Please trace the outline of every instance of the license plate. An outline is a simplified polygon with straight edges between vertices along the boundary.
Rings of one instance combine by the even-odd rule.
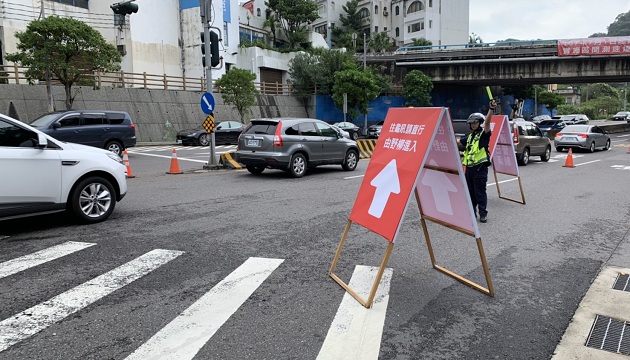
[[[179,140],[176,140],[177,145],[178,144],[182,144],[182,140],[181,139],[177,139]]]
[[[260,145],[260,140],[257,140],[249,139],[246,141],[246,145],[249,146],[259,147]]]

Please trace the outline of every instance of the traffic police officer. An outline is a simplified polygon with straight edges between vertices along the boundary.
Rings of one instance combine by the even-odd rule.
[[[489,145],[491,134],[490,120],[497,105],[495,99],[490,102],[488,113],[485,116],[480,113],[474,113],[470,115],[467,121],[472,131],[470,134],[461,138],[460,142],[464,148],[462,163],[466,167],[465,174],[467,185],[475,214],[478,211],[480,222],[484,223],[487,222],[487,194],[486,189],[488,173],[488,168],[491,164],[490,159]]]

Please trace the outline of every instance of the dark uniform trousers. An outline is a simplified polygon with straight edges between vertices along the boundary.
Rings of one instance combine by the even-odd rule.
[[[476,214],[478,206],[479,215],[483,217],[487,215],[487,197],[486,188],[488,173],[488,163],[484,163],[474,166],[466,166],[465,177],[472,202],[473,208]]]

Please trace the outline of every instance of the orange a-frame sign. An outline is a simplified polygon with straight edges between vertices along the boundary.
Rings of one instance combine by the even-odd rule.
[[[492,297],[494,292],[474,212],[467,188],[448,108],[390,108],[338,247],[328,274],[367,309],[371,307],[381,278],[390,255],[411,196],[415,196],[421,216],[421,221],[432,263],[434,268]],[[350,228],[354,222],[384,237],[389,243],[370,293],[366,301],[341,279],[334,272]],[[452,272],[441,266],[437,265],[426,225],[427,220],[440,224],[476,238],[488,288],[483,287]]]
[[[525,204],[525,199],[518,167],[513,140],[509,128],[508,117],[505,115],[494,115],[491,119],[491,135],[489,148],[491,155],[491,161],[493,165],[493,171],[497,190],[500,198],[523,204]],[[497,173],[516,177],[518,180],[521,197],[519,200],[506,197],[501,195],[500,183],[498,180]],[[514,124],[516,132],[517,127]]]

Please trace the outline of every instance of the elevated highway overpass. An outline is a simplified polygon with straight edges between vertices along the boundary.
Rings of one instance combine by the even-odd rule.
[[[530,84],[564,84],[604,82],[613,83],[630,81],[630,37],[609,37],[601,38],[558,40],[519,41],[487,44],[471,44],[398,48],[397,52],[386,54],[367,54],[366,59],[367,64],[381,65],[394,74],[397,81],[401,81],[409,71],[419,70],[430,77],[435,84],[452,85],[495,85],[504,86]],[[360,55],[361,62],[364,57]]]

